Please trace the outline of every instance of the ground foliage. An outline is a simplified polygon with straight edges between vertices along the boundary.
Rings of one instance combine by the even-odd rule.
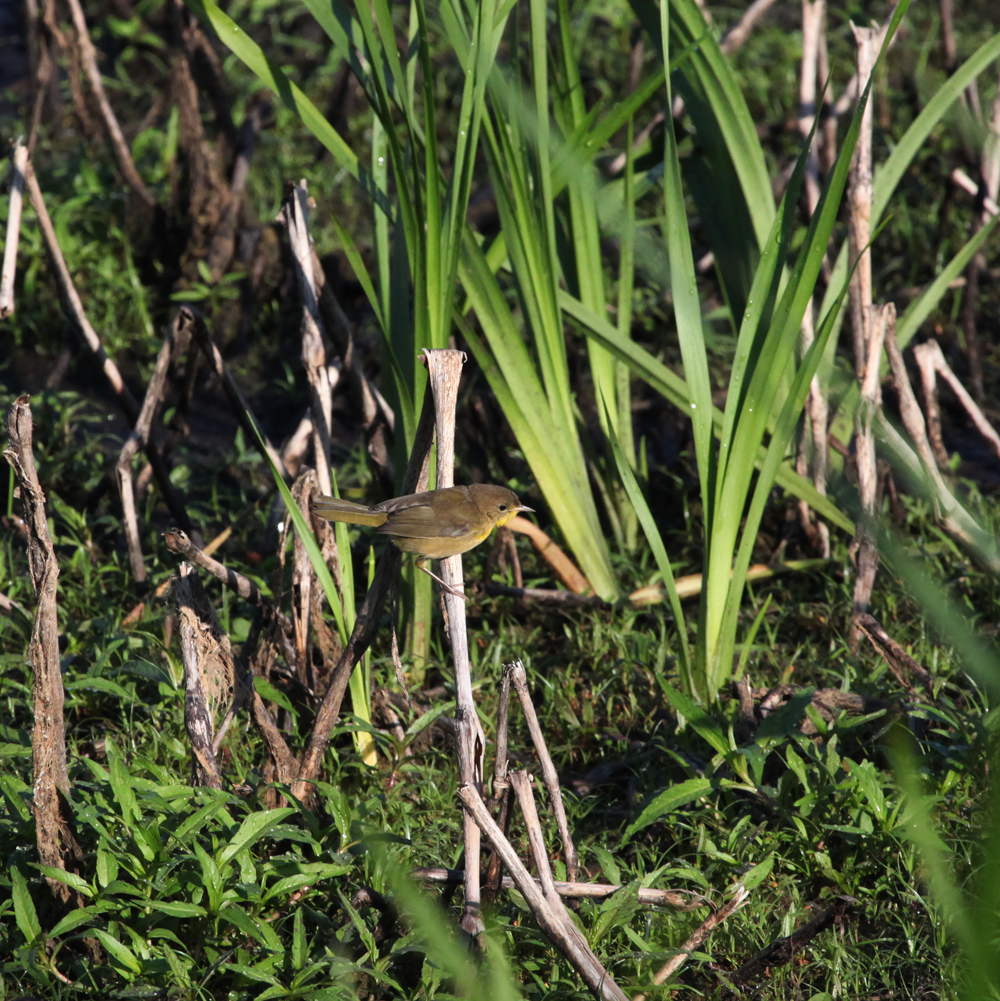
[[[498,997],[509,979],[525,997],[583,997],[568,963],[554,955],[517,895],[502,896],[488,917],[494,957],[478,973],[454,958],[454,943],[398,876],[412,867],[458,863],[461,823],[450,739],[434,727],[406,738],[415,753],[380,732],[377,770],[357,761],[349,721],[334,736],[316,808],[265,809],[261,749],[253,732],[240,729],[224,745],[227,792],[191,788],[178,647],[165,639],[166,602],[152,601],[138,624],[122,622],[140,598],[131,581],[110,469],[125,431],[91,361],[69,345],[37,229],[25,225],[16,322],[0,332],[4,394],[32,391],[36,449],[60,565],[60,617],[73,806],[82,855],[69,877],[78,907],[57,908],[36,865],[30,801],[31,677],[24,660],[31,619],[17,610],[0,621],[1,757],[0,996],[219,998],[432,998],[479,990]],[[481,596],[470,606],[470,645],[481,713],[490,737],[502,662],[522,658],[566,794],[586,873],[617,884],[675,887],[718,900],[737,878],[756,882],[748,905],[716,931],[679,979],[691,996],[728,997],[739,964],[840,898],[844,913],[791,960],[745,986],[755,998],[955,997],[965,959],[927,882],[933,866],[915,848],[915,812],[892,773],[904,723],[917,737],[910,749],[956,884],[974,896],[989,805],[984,797],[994,751],[992,702],[965,674],[950,639],[928,625],[904,582],[882,573],[872,612],[939,680],[935,705],[905,705],[897,683],[873,652],[847,650],[852,583],[845,538],[839,537],[832,568],[751,588],[743,614],[749,624],[770,599],[747,662],[754,683],[847,689],[891,704],[873,718],[842,718],[805,737],[806,704],[795,700],[746,744],[736,739],[736,706],[727,700],[697,726],[681,723],[663,688],[675,679],[675,625],[660,608],[554,612]],[[148,230],[137,228],[101,139],[81,133],[64,96],[64,118],[44,128],[35,161],[93,322],[135,385],[145,383],[169,309],[181,300],[199,304],[274,438],[291,431],[305,400],[295,299],[273,230],[264,221],[254,255],[214,281],[186,262],[182,194]],[[221,557],[271,593],[276,565],[269,476],[208,383],[191,414],[172,415],[174,478],[205,537],[238,525]],[[960,115],[909,174],[878,262],[884,285],[905,298],[965,241],[972,207],[956,205],[944,178],[964,156]],[[134,26],[168,24],[167,8],[151,2],[132,19],[102,18],[98,36],[116,103],[147,182],[169,188],[178,138],[166,117],[141,131],[163,38]],[[637,389],[636,427],[649,467],[649,493],[675,565],[683,572],[700,566],[698,505],[686,426]],[[639,990],[708,912],[641,908],[629,892],[577,912],[592,945],[625,989]],[[263,132],[248,185],[250,222],[273,219],[284,181],[303,175],[364,245],[364,215],[352,218],[353,196],[294,118],[278,106]],[[367,124],[349,78],[329,62],[313,21],[293,4],[253,3],[228,8],[315,95],[339,93],[341,126],[363,149]],[[779,11],[735,57],[755,118],[769,127],[772,177],[795,157],[795,12]],[[997,586],[936,529],[926,503],[904,496],[893,516],[908,545],[977,629],[991,638],[997,619]],[[503,479],[531,496],[530,473],[499,427],[498,411],[474,369],[460,406],[459,478]],[[915,113],[918,92],[939,74],[934,13],[917,5],[896,61],[875,96],[895,122]],[[595,5],[587,87],[615,93],[626,78],[633,22]],[[359,498],[370,485],[356,424],[340,398],[336,452],[341,485]],[[21,538],[8,526],[0,539],[1,590],[29,611],[33,603]],[[159,540],[169,518],[150,492],[142,516],[153,588],[168,580],[177,562]],[[996,525],[995,476],[975,461],[959,468],[966,500],[986,522]],[[233,641],[247,637],[253,611],[213,582],[208,591]],[[273,693],[293,742],[307,734],[313,705],[291,686]],[[647,304],[634,331],[671,364],[677,345],[659,341],[662,304],[642,288]],[[339,288],[374,365],[376,341],[358,288],[342,277]],[[437,638],[425,684],[443,707],[453,693],[448,657]],[[656,569],[643,549],[615,557],[623,587],[646,585]],[[786,533],[785,506],[776,495],[759,540],[765,559]],[[959,17],[960,46],[971,52],[991,25],[972,7]],[[236,121],[255,92],[246,70],[228,58]],[[693,781],[701,794],[656,813],[657,796]],[[525,584],[551,585],[545,566],[522,545]],[[931,322],[946,339],[957,332],[958,295]],[[356,896],[366,886],[400,903],[400,916]],[[386,639],[373,651],[376,678],[392,683]],[[996,286],[982,289],[984,327],[1000,315]],[[435,84],[444,97],[457,91],[454,67],[443,62]],[[530,765],[535,760],[524,730],[516,728],[512,752]],[[321,249],[336,245],[320,211],[313,236]],[[467,578],[482,577],[486,551],[467,559]],[[720,371],[732,349],[722,328],[716,331]],[[1000,367],[990,356],[985,369],[992,400]],[[847,49],[846,23],[835,21],[832,45]],[[369,541],[358,535],[359,573]],[[701,298],[719,296],[708,277]]]

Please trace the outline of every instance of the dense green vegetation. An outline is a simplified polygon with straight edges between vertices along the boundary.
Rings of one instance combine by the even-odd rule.
[[[741,12],[713,7],[712,28],[683,0],[662,20],[655,4],[363,5],[191,1],[187,11],[147,1],[88,13],[107,89],[155,208],[126,188],[97,118],[86,122],[72,102],[73,76],[59,76],[32,157],[74,280],[93,326],[140,398],[174,309],[196,305],[271,441],[288,439],[308,403],[295,278],[284,232],[272,224],[286,184],[306,177],[315,202],[310,232],[353,331],[355,357],[396,412],[391,454],[398,486],[425,390],[420,348],[455,343],[469,353],[459,404],[457,479],[509,483],[581,567],[603,603],[559,608],[475,590],[467,612],[476,705],[492,743],[503,663],[521,659],[565,793],[584,878],[626,887],[604,901],[581,901],[573,919],[626,994],[780,998],[985,998],[1000,990],[996,945],[1000,799],[990,790],[995,754],[997,580],[944,531],[919,483],[884,500],[883,559],[870,612],[934,680],[932,691],[907,691],[866,641],[852,650],[851,522],[859,514],[852,460],[836,456],[826,499],[794,471],[795,425],[814,368],[842,415],[854,409],[850,350],[824,353],[824,340],[850,342],[835,304],[847,278],[841,196],[858,119],[840,121],[841,166],[825,172],[829,198],[811,228],[800,210],[801,138],[796,130],[799,10],[778,5],[729,59],[713,43]],[[408,871],[461,865],[462,820],[453,747],[455,675],[440,616],[420,575],[399,596],[403,665],[422,716],[395,704],[398,727],[359,691],[334,732],[312,803],[280,798],[261,739],[241,714],[219,752],[224,789],[193,786],[181,653],[168,583],[180,560],[162,541],[173,520],[155,483],[140,494],[139,522],[149,586],[136,585],[129,564],[113,465],[129,428],[96,363],[69,333],[34,213],[22,224],[15,316],[0,329],[0,403],[31,392],[35,451],[60,568],[59,619],[76,858],[40,871],[32,806],[32,590],[12,479],[0,545],[0,591],[15,604],[0,614],[0,792],[0,997],[303,998],[588,997],[515,891],[488,906],[485,959],[458,935],[453,891],[416,892]],[[945,73],[937,11],[914,3],[874,77],[876,204],[885,225],[874,242],[876,299],[897,303],[901,341],[937,336],[962,372],[961,288],[928,287],[970,242],[975,203],[949,186],[951,169],[974,161],[988,133],[959,95],[976,78],[983,110],[993,106],[1000,43],[989,3],[959,13],[957,74]],[[206,541],[232,528],[217,556],[289,611],[292,569],[280,556],[275,481],[205,365],[177,359],[159,437],[193,528]],[[997,532],[996,475],[961,419],[950,413],[951,488],[989,547]],[[351,394],[337,391],[331,457],[340,491],[373,502],[386,493]],[[280,655],[257,684],[296,754],[308,739],[318,700]],[[228,256],[216,272],[208,263],[241,122],[263,116]],[[794,519],[794,497],[809,499],[833,527],[830,560],[747,585],[748,564],[816,555]],[[653,975],[741,881],[750,899],[701,943],[673,982],[654,988]],[[749,734],[729,682],[745,673],[761,692],[786,683],[788,699]],[[205,577],[220,624],[237,648],[253,633],[255,607]],[[828,12],[833,85],[839,96],[854,61],[847,13]],[[343,530],[339,559],[359,598],[369,577],[369,535]],[[466,580],[515,584],[514,568],[486,544],[465,557]],[[386,615],[367,666],[376,687],[398,691]],[[823,927],[741,979],[740,966],[822,913]],[[550,567],[522,536],[516,542],[525,587],[556,587]],[[986,412],[995,419],[999,367],[994,344],[982,344]],[[818,346],[798,358],[799,320],[816,287]],[[1000,285],[983,279],[977,306],[982,331],[1000,319]],[[536,759],[521,716],[512,716],[511,759],[534,771]],[[640,904],[638,888],[672,888],[691,897],[693,909]],[[27,85],[12,91],[4,136],[29,128]],[[188,35],[195,14],[215,28],[216,71]],[[849,709],[820,715],[811,698],[818,688],[859,696]],[[681,602],[673,578],[703,571],[702,598]],[[688,108],[670,129],[653,121],[677,93]],[[635,608],[624,596],[658,584],[661,602]],[[332,667],[315,634],[311,662],[320,674]],[[183,111],[184,65],[200,106]],[[547,844],[557,854],[555,818],[542,807]],[[361,733],[375,740],[377,765],[363,762]],[[527,858],[526,837],[515,814],[510,839]],[[72,889],[60,903],[48,879]],[[717,267],[694,270],[709,250]]]

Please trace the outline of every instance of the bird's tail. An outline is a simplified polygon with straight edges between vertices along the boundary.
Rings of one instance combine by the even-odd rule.
[[[384,524],[388,516],[385,511],[373,511],[367,506],[329,496],[321,496],[313,499],[312,508],[317,515],[330,521],[375,527]]]

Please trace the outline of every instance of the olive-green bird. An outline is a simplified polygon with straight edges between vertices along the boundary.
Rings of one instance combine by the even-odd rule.
[[[312,511],[331,521],[368,526],[385,535],[403,552],[417,555],[420,568],[442,583],[420,560],[445,558],[466,552],[485,540],[492,530],[503,525],[520,512],[534,510],[521,504],[516,494],[506,487],[486,484],[474,484],[467,486],[457,486],[398,497],[370,506],[326,496],[315,498]]]

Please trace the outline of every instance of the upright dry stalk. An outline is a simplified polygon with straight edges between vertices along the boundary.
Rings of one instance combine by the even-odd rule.
[[[800,90],[799,128],[804,140],[808,142],[816,115],[817,78],[822,28],[825,18],[825,0],[803,0],[802,12],[803,26],[803,51]],[[827,442],[828,404],[818,371],[811,380],[807,412],[808,418],[800,446],[798,470],[804,476],[808,469],[808,430],[811,429],[812,475],[817,491],[825,496],[828,449]],[[820,198],[819,167],[815,143],[809,149],[806,171],[806,196],[810,218],[815,210]],[[804,356],[814,342],[814,307],[811,299],[803,315],[801,330],[801,348]],[[830,554],[829,528],[824,522],[817,522],[814,535],[822,557],[828,558]],[[813,512],[805,501],[799,501],[800,520],[808,531],[814,522]]]
[[[877,412],[881,406],[880,365],[887,324],[895,325],[895,306],[890,302],[880,309],[872,328],[857,414],[855,440],[861,510],[856,537],[852,546],[856,551],[857,573],[853,605],[855,617],[867,612],[878,564],[877,531],[877,472],[875,443],[873,427]],[[852,644],[856,647],[860,634],[855,625],[851,634]]]
[[[173,592],[180,619],[179,631],[184,673],[185,699],[185,724],[192,746],[194,756],[192,784],[221,788],[222,782],[215,751],[214,740],[213,710],[225,698],[231,702],[236,690],[236,670],[229,639],[217,621],[194,567],[184,562],[173,582]]]
[[[567,872],[569,881],[576,881],[579,867],[578,855],[570,831],[557,773],[546,743],[543,732],[528,691],[526,673],[522,663],[518,661],[504,666],[504,674],[509,674],[522,707],[532,740],[541,763],[544,783],[549,796],[565,851]]]
[[[517,888],[526,899],[542,931],[571,961],[595,996],[606,1001],[626,1001],[627,997],[604,968],[572,920],[554,888],[550,897],[533,879],[511,844],[490,814],[479,792],[472,785],[460,784],[458,793],[467,811],[498,853]],[[530,798],[530,780],[525,776],[518,780],[513,772],[510,783],[517,794],[529,830],[540,826]],[[543,857],[535,859],[540,869],[547,868],[547,860]]]
[[[850,299],[856,376],[860,382],[864,378],[871,324],[872,286],[872,272],[869,246],[871,235],[870,227],[873,185],[872,164],[872,104],[869,100],[864,110],[860,132],[853,158],[849,189],[850,220],[849,225],[849,268],[853,268],[850,289]],[[857,92],[860,97],[868,83],[886,28],[859,28],[851,23],[858,51],[858,79]]]
[[[34,675],[32,748],[34,775],[33,806],[36,829],[36,842],[41,864],[66,869],[65,855],[80,853],[72,831],[68,808],[60,796],[69,797],[70,789],[65,749],[64,696],[60,659],[57,608],[58,566],[47,524],[44,495],[38,477],[33,455],[32,420],[29,396],[21,395],[11,406],[7,415],[8,444],[3,453],[16,475],[23,507],[24,526],[28,542],[29,571],[38,602],[27,656]],[[50,878],[49,884],[54,894],[64,903],[72,896],[69,886]]]
[[[20,137],[12,147],[11,158],[12,169],[8,218],[2,268],[0,275],[0,319],[4,319],[12,315],[15,309],[14,290],[17,257],[23,202],[23,195],[28,157],[28,149]]]
[[[122,447],[116,467],[116,476],[122,501],[130,563],[134,579],[139,585],[144,585],[147,579],[139,533],[131,465],[133,459],[140,449],[144,450],[149,446],[152,426],[165,397],[168,370],[172,357],[185,351],[191,337],[194,324],[190,311],[180,310],[168,329],[143,401],[143,405],[132,431]]]
[[[302,180],[299,185],[292,188],[283,201],[278,220],[286,227],[292,251],[302,306],[302,359],[309,382],[314,433],[313,441],[318,482],[322,494],[332,494],[332,484],[330,465],[330,429],[332,417],[332,386],[327,362],[323,323],[320,314],[311,243],[308,230],[309,200],[306,180]]]
[[[987,257],[984,249],[980,248],[967,265],[962,321],[968,359],[972,395],[980,404],[984,398],[983,376],[977,325],[977,312],[980,277],[987,267]],[[991,215],[987,201],[996,202],[1000,188],[1000,84],[993,103],[991,123],[987,123],[980,161],[984,192],[983,204],[974,219],[974,233],[989,222]]]
[[[460,555],[440,560],[441,577],[446,586],[443,593],[456,680],[456,708],[457,746],[460,784],[474,787],[481,795],[483,787],[485,737],[474,701],[467,638],[465,602],[459,595],[464,586],[462,560]],[[454,485],[454,446],[455,416],[460,378],[465,356],[463,352],[452,350],[425,350],[423,354],[428,369],[430,388],[434,398],[437,435],[437,486],[440,490]],[[479,936],[485,929],[481,915],[480,858],[481,837],[479,828],[471,816],[464,812],[465,872],[465,909],[461,925],[468,934]]]

